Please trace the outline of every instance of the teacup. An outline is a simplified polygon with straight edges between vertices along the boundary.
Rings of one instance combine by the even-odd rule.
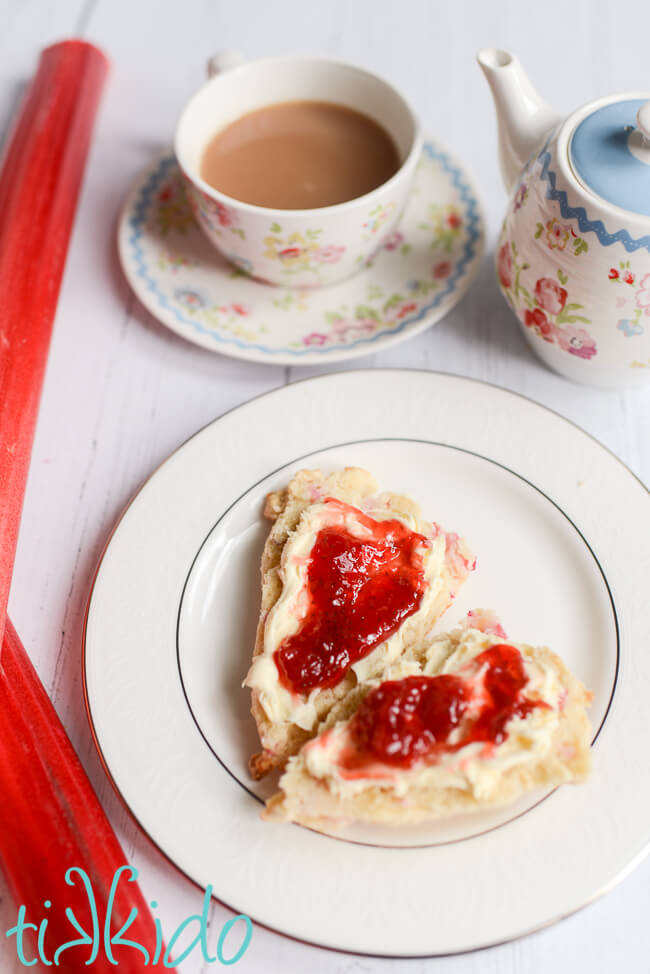
[[[321,58],[289,56],[267,58],[232,66],[232,56],[217,62],[216,72],[191,99],[182,114],[176,130],[175,151],[195,217],[209,241],[235,266],[267,283],[293,287],[314,287],[331,284],[349,277],[364,266],[395,227],[407,201],[423,143],[417,118],[402,95],[385,81],[363,69],[339,61]],[[218,130],[253,110],[277,103],[297,100],[328,101],[354,109],[377,121],[393,138],[402,164],[392,177],[371,192],[348,201],[308,210],[273,209],[241,202],[211,187],[200,175],[201,156],[206,145]]]

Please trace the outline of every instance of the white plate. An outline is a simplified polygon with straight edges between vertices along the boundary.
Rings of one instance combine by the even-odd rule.
[[[477,195],[468,175],[446,151],[430,140],[425,143],[410,198],[397,230],[386,237],[377,219],[367,232],[377,234],[378,250],[369,265],[345,282],[322,288],[298,290],[267,285],[246,276],[217,253],[193,220],[176,160],[169,154],[158,160],[139,178],[124,206],[117,231],[120,260],[129,283],[146,308],[165,325],[192,342],[225,355],[279,365],[315,364],[353,358],[386,348],[416,334],[440,320],[462,298],[478,270],[483,249],[483,221]],[[225,227],[224,235],[235,231]]]
[[[521,397],[472,380],[424,372],[377,370],[319,377],[267,394],[225,415],[189,440],[149,480],[126,511],[103,556],[90,601],[85,634],[85,679],[89,712],[100,753],[117,789],[143,828],[182,872],[238,911],[278,931],[325,947],[384,956],[424,956],[469,950],[513,938],[564,917],[610,887],[644,854],[650,835],[646,690],[650,680],[649,637],[642,566],[650,562],[647,492],[626,468],[594,440],[555,414]],[[504,810],[400,829],[357,826],[335,836],[260,821],[260,802],[272,785],[252,783],[245,762],[256,744],[247,691],[240,688],[252,650],[259,598],[258,564],[266,530],[260,513],[263,496],[303,465],[335,468],[345,464],[367,465],[385,488],[413,493],[429,516],[466,535],[478,556],[478,568],[439,627],[447,628],[471,606],[496,608],[511,638],[554,647],[593,692],[594,768],[588,784],[535,795]]]

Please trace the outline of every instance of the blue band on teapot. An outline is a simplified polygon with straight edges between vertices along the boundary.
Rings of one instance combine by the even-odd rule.
[[[572,207],[568,203],[566,190],[557,189],[557,174],[549,168],[551,160],[551,154],[545,146],[539,155],[538,160],[542,167],[540,175],[542,179],[548,183],[547,198],[558,202],[563,220],[576,220],[580,230],[583,234],[592,232],[596,234],[600,243],[605,247],[620,242],[629,253],[643,248],[650,253],[650,234],[637,239],[632,238],[628,231],[624,229],[609,234],[601,220],[591,220],[583,206]]]

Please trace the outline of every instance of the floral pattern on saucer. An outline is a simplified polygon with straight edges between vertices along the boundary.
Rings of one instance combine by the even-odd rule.
[[[210,246],[196,224],[174,157],[164,156],[141,179],[126,202],[119,226],[119,251],[125,274],[140,300],[161,322],[191,341],[227,355],[278,364],[306,364],[357,357],[405,339],[437,321],[460,300],[477,271],[483,244],[483,228],[479,205],[468,178],[444,151],[427,141],[418,169],[414,189],[397,230],[381,235],[387,216],[382,211],[370,214],[366,231],[378,237],[374,256],[352,279],[320,289],[296,289],[272,286],[250,278],[240,260],[228,263]],[[266,242],[269,252],[289,270],[305,263],[333,262],[340,258],[335,248],[320,246],[317,228],[302,240],[284,238],[281,226],[272,225]],[[224,213],[223,232],[233,231]]]

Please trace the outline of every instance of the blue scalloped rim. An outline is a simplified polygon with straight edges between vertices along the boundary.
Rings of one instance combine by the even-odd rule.
[[[159,305],[172,313],[180,323],[208,336],[217,343],[234,345],[242,349],[259,351],[269,355],[290,355],[295,357],[321,355],[326,358],[328,354],[376,342],[387,336],[398,334],[427,315],[455,290],[469,263],[477,256],[482,235],[478,204],[462,174],[445,153],[435,148],[434,143],[426,142],[422,150],[430,158],[437,161],[450,176],[464,206],[467,235],[460,260],[456,263],[454,271],[447,280],[445,288],[436,295],[430,303],[420,309],[418,313],[406,318],[391,330],[383,330],[373,335],[344,345],[335,345],[324,348],[307,347],[299,349],[287,347],[271,348],[263,344],[245,341],[237,337],[220,334],[182,313],[180,309],[169,301],[149,272],[141,244],[152,198],[172,167],[176,165],[175,156],[164,157],[146,181],[133,207],[133,212],[128,221],[132,231],[129,237],[136,274],[145,282],[147,290],[154,295]]]
[[[650,234],[635,240],[625,228],[613,234],[608,233],[602,221],[598,220],[594,221],[589,219],[584,207],[572,207],[568,205],[567,192],[556,188],[557,177],[555,172],[550,169],[551,153],[545,149],[539,154],[539,160],[542,164],[541,177],[548,182],[547,197],[559,203],[563,219],[576,219],[582,233],[594,232],[603,246],[609,246],[620,241],[628,252],[633,252],[639,249],[644,248],[650,252]]]

